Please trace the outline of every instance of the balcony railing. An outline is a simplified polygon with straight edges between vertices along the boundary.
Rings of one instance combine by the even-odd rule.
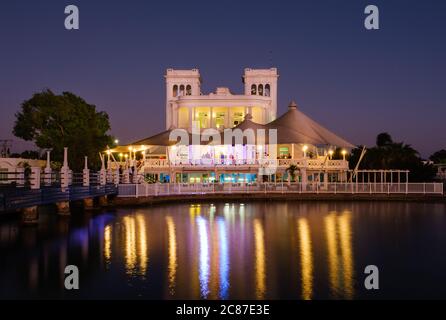
[[[268,159],[254,160],[238,160],[232,159],[230,160],[226,159],[222,160],[206,159],[201,159],[181,161],[179,160],[170,161],[166,159],[147,159],[142,167],[150,169],[151,168],[187,167],[219,167],[242,166],[272,166],[276,165],[282,168],[286,168],[291,165],[295,165],[299,168],[320,169],[348,169],[348,162],[343,160],[306,159],[282,159],[272,160]]]

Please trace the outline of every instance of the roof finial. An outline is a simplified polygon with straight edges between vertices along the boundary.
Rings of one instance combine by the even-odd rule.
[[[249,120],[250,122],[253,118],[251,114],[247,113],[244,118],[244,120]]]
[[[291,109],[297,109],[297,105],[295,101],[293,100],[292,100],[289,105],[288,108]]]

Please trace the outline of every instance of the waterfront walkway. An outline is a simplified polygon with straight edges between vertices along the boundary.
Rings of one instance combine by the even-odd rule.
[[[72,185],[64,190],[59,186],[42,187],[39,189],[33,189],[17,187],[13,188],[0,188],[0,212],[8,212],[20,209],[57,203],[83,200],[97,197],[113,195],[117,195],[117,186],[112,184],[107,184],[105,185],[92,185],[88,186],[76,185]]]

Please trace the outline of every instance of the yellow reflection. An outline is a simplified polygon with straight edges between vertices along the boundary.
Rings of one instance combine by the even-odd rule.
[[[339,280],[338,273],[339,275],[338,264],[337,246],[336,231],[336,214],[332,213],[324,217],[325,227],[325,231],[327,240],[328,256],[329,276],[330,288],[334,289],[338,288],[339,284]]]
[[[338,219],[340,235],[340,239],[341,253],[343,265],[344,269],[343,269],[345,293],[347,298],[352,299],[354,294],[353,281],[353,266],[351,232],[351,216],[349,212],[344,212]]]
[[[133,217],[127,216],[123,218],[123,222],[125,230],[125,264],[127,273],[131,274],[134,270],[136,265],[136,232],[135,221]]]
[[[138,239],[139,251],[138,249],[139,261],[140,273],[141,275],[145,275],[147,268],[148,263],[147,242],[147,234],[145,216],[141,214],[137,215],[136,219],[138,231]]]
[[[338,217],[335,212],[330,214],[324,218],[328,250],[329,274],[330,286],[335,296],[339,294],[348,299],[352,299],[354,295],[354,289],[353,280],[354,274],[351,225],[351,216],[350,212],[345,212]]]
[[[105,227],[104,232],[104,252],[105,260],[106,264],[109,264],[111,262],[112,246],[111,248],[112,242],[112,227],[113,226],[109,225]]]
[[[191,221],[193,221],[196,216],[201,215],[201,205],[197,204],[191,204],[189,208],[189,213]]]
[[[133,274],[137,273],[144,276],[147,270],[148,262],[148,244],[146,222],[144,215],[140,214],[135,217],[127,216],[123,218],[123,222],[125,233],[125,244],[124,249],[125,266],[127,274]],[[136,269],[138,265],[139,269]]]
[[[177,246],[175,230],[175,224],[171,216],[167,216],[166,219],[168,231],[168,255],[169,259],[168,264],[168,272],[169,290],[171,295],[175,294],[176,273],[177,267]]]
[[[298,221],[299,236],[300,246],[300,255],[302,275],[302,298],[305,300],[311,300],[313,292],[313,268],[312,247],[309,227],[307,219],[301,217]]]
[[[254,219],[254,226],[255,248],[255,254],[256,276],[256,293],[257,299],[264,299],[265,295],[266,286],[265,281],[266,276],[265,273],[265,257],[264,238],[264,234],[263,227],[259,219]]]

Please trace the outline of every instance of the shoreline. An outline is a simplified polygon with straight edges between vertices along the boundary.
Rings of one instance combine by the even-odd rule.
[[[140,206],[158,204],[165,204],[183,202],[187,203],[200,201],[201,202],[226,201],[389,201],[412,202],[427,202],[446,203],[446,196],[438,194],[373,194],[302,194],[260,193],[237,193],[231,194],[224,193],[220,194],[211,194],[165,195],[142,197],[117,197],[112,200],[108,207],[115,207]]]

